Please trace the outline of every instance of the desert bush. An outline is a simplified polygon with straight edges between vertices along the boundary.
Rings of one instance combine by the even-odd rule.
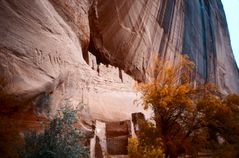
[[[24,140],[25,142],[24,146],[20,147],[19,153],[20,157],[27,158],[70,158],[89,157],[89,148],[85,145],[86,138],[85,133],[79,128],[77,128],[76,124],[78,119],[77,114],[77,110],[73,110],[69,108],[66,108],[61,111],[62,116],[57,116],[49,122],[49,127],[44,130],[44,131],[39,133],[35,131],[29,131],[24,133]]]

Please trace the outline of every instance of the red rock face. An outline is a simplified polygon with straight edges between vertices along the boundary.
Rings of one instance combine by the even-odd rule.
[[[186,0],[58,0],[20,0],[0,0],[0,107],[2,112],[18,112],[24,109],[33,108],[37,114],[48,113],[53,113],[61,106],[69,104],[76,108],[82,101],[87,104],[82,115],[85,123],[95,119],[110,121],[130,119],[131,113],[143,111],[142,107],[137,107],[133,101],[139,97],[134,89],[134,80],[145,81],[150,76],[149,67],[155,56],[159,56],[166,60],[174,61],[178,54],[185,53],[196,63],[197,71],[197,78],[198,82],[210,81],[215,82],[224,93],[233,92],[239,92],[239,75],[232,52],[224,12],[220,1],[205,0],[194,1]],[[111,64],[108,68],[104,64]],[[95,55],[89,54],[89,50]]]

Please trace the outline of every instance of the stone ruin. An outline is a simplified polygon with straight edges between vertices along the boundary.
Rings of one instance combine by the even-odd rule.
[[[109,157],[107,156],[118,158],[124,158],[128,157],[128,139],[133,136],[138,136],[141,126],[140,127],[140,122],[145,119],[144,114],[140,113],[132,113],[132,119],[130,120],[119,121],[109,122],[102,122],[97,120],[95,123],[95,134],[94,138],[91,139],[91,157],[100,158]]]

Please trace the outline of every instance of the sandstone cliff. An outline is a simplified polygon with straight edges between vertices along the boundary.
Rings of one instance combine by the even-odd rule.
[[[0,106],[1,115],[6,114],[32,110],[38,114],[54,113],[59,107],[68,104],[76,107],[83,101],[86,105],[83,115],[85,120],[84,124],[90,124],[90,121],[95,119],[108,121],[113,120],[123,120],[129,118],[132,112],[143,111],[134,101],[139,97],[134,88],[134,80],[145,81],[149,75],[148,68],[154,57],[159,56],[167,60],[175,61],[177,54],[188,54],[196,64],[196,81],[201,82],[210,81],[216,83],[224,93],[233,92],[239,92],[239,72],[234,59],[231,47],[227,24],[221,0],[109,0],[0,0]],[[21,122],[25,124],[26,119]]]
[[[73,98],[83,92],[80,89],[91,82],[88,78],[92,78],[92,82],[99,77],[89,66],[90,58],[88,51],[91,51],[96,57],[96,65],[101,63],[116,66],[137,80],[144,81],[148,74],[147,69],[154,55],[158,55],[168,60],[174,60],[177,53],[187,53],[196,64],[198,77],[197,80],[206,81],[212,81],[218,84],[222,90],[229,92],[239,92],[239,80],[238,70],[232,53],[225,15],[220,1],[212,1],[200,0],[196,1],[182,0],[157,0],[153,1],[143,0],[124,0],[120,1],[102,0],[62,0],[58,1],[54,0],[30,1],[22,0],[21,2],[15,1],[1,0],[0,22],[0,37],[1,73],[0,77],[1,85],[0,94],[5,98],[2,103],[12,105],[12,101],[16,104],[30,100],[35,97],[43,96],[48,97],[53,99],[56,92],[62,86],[65,90],[62,94],[63,98]],[[61,102],[58,98],[53,104]]]
[[[238,69],[235,62],[231,48],[226,19],[221,1],[207,0],[198,0],[194,1],[186,0],[159,0],[154,1],[140,0],[142,1],[127,0],[110,2],[110,0],[103,0],[101,1],[94,1],[90,14],[91,43],[94,47],[94,54],[103,62],[119,66],[136,79],[144,81],[147,76],[147,68],[153,55],[157,54],[167,60],[174,60],[177,53],[184,53],[189,55],[192,60],[196,63],[197,71],[197,80],[200,82],[210,81],[218,84],[224,92],[239,92],[239,80]]]

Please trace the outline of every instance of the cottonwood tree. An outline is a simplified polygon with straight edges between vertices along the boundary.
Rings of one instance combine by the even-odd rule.
[[[162,149],[163,152],[166,158],[169,157],[173,158],[177,157],[181,154],[188,154],[194,156],[199,152],[206,149],[210,151],[220,144],[219,138],[221,138],[221,144],[224,140],[230,140],[226,138],[232,134],[229,131],[234,127],[224,125],[233,119],[230,115],[232,111],[228,105],[229,101],[225,101],[219,91],[213,86],[209,84],[195,86],[192,77],[194,65],[186,56],[180,56],[177,62],[173,64],[158,61],[154,66],[155,74],[155,78],[149,82],[139,84],[138,89],[142,93],[143,105],[146,109],[150,107],[153,111],[154,115],[151,120],[142,123],[144,128],[141,131],[139,139],[139,147],[145,147],[150,146],[157,149]]]

